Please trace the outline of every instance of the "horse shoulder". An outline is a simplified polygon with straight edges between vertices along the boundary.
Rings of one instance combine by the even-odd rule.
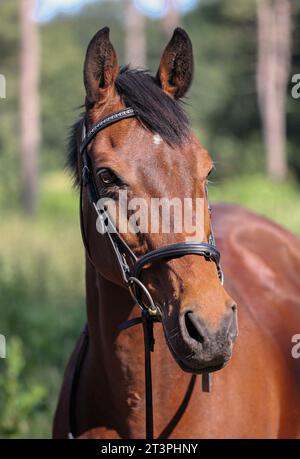
[[[225,287],[238,304],[239,334],[232,364],[237,370],[244,367],[249,389],[254,393],[257,400],[261,397],[261,403],[269,404],[276,413],[279,424],[278,429],[280,436],[289,436],[292,431],[295,436],[300,435],[298,407],[300,406],[300,361],[292,357],[293,337],[300,333],[300,242],[298,238],[280,226],[263,217],[233,205],[215,205],[213,211],[216,239],[222,255],[222,264],[225,274]]]

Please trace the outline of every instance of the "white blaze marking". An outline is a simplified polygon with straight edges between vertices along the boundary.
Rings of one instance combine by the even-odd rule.
[[[153,139],[153,141],[155,145],[159,145],[162,141],[162,137],[161,139],[160,135],[156,134],[154,134]]]

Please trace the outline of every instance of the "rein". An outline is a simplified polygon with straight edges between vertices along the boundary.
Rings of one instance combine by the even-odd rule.
[[[159,305],[156,304],[147,288],[141,280],[142,273],[145,267],[161,260],[168,260],[191,254],[202,256],[206,259],[215,263],[221,283],[223,284],[223,274],[220,264],[220,254],[216,247],[214,235],[212,229],[208,243],[184,242],[172,244],[153,250],[138,258],[131,249],[116,229],[105,207],[100,200],[100,195],[92,171],[91,161],[87,152],[87,147],[97,134],[107,127],[124,119],[139,116],[132,108],[129,107],[103,118],[86,131],[86,123],[84,119],[82,127],[82,141],[80,147],[80,153],[82,161],[82,177],[80,185],[80,222],[83,242],[89,260],[94,265],[85,232],[83,212],[83,188],[87,190],[89,201],[95,210],[97,218],[101,226],[102,231],[107,237],[117,260],[124,284],[128,289],[134,301],[141,310],[141,316],[124,322],[118,326],[119,330],[123,330],[138,324],[142,324],[144,336],[145,366],[146,419],[146,439],[153,439],[153,407],[151,361],[151,354],[154,350],[154,337],[153,330],[154,322],[158,322],[160,317]],[[83,345],[77,361],[72,381],[70,398],[69,417],[70,430],[69,438],[74,438],[76,433],[75,400],[80,370],[87,347],[88,334],[85,329]],[[209,391],[211,385],[210,374],[204,372],[202,386],[203,391]],[[148,299],[145,305],[144,298]]]

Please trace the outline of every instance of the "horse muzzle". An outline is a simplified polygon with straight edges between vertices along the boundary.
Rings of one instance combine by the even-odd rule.
[[[227,312],[220,325],[217,330],[212,330],[201,318],[197,313],[192,310],[188,310],[180,314],[176,333],[168,333],[168,325],[164,324],[165,335],[169,347],[176,361],[184,371],[195,373],[213,372],[222,369],[230,359],[232,355],[233,345],[238,334],[237,317],[236,305],[234,304]]]

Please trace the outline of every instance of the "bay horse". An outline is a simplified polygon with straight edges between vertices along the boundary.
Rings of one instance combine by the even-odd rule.
[[[139,300],[124,286],[118,264],[123,263],[116,256],[107,234],[99,234],[96,224],[96,214],[89,195],[92,191],[82,182],[89,179],[81,171],[88,172],[93,178],[94,192],[117,200],[117,192],[124,188],[131,198],[142,197],[148,201],[154,197],[201,197],[204,201],[204,235],[199,247],[211,246],[212,228],[206,190],[207,178],[214,165],[211,158],[192,132],[180,101],[190,86],[193,74],[193,55],[191,42],[185,30],[177,28],[164,51],[155,78],[144,70],[119,69],[116,53],[109,39],[109,28],[103,28],[93,37],[88,47],[84,64],[85,114],[73,127],[70,143],[69,162],[77,184],[82,190],[81,214],[82,232],[86,250],[86,283],[87,327],[77,343],[66,370],[54,421],[53,438],[67,438],[70,432],[80,438],[145,438],[144,341],[141,325],[120,330],[120,324],[137,316]],[[142,275],[142,297],[149,293],[154,305],[159,305],[160,319],[154,323],[155,351],[152,355],[153,373],[154,438],[295,438],[300,436],[300,363],[291,353],[293,336],[300,333],[300,239],[266,219],[233,205],[215,205],[212,210],[212,221],[225,275],[225,283],[220,282],[217,259],[212,256],[214,248],[206,257],[189,252],[144,265]],[[186,232],[128,233],[119,235],[136,259],[170,246],[186,244]],[[202,391],[198,375],[214,372],[212,392]],[[112,113],[122,117],[116,122],[108,123]],[[239,338],[237,324],[237,303],[239,310]],[[99,133],[104,118],[105,129]]]

